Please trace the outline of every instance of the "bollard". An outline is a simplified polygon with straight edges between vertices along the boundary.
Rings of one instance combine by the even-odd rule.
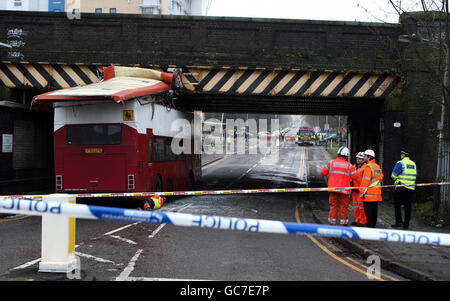
[[[48,214],[42,216],[42,229],[41,252],[41,260],[39,264],[39,272],[62,273],[70,273],[77,268],[77,261],[74,253],[75,245],[75,218],[62,215],[54,215]],[[54,201],[64,203],[75,203],[75,196],[67,194],[52,194],[50,195],[43,196],[43,201],[49,202]]]

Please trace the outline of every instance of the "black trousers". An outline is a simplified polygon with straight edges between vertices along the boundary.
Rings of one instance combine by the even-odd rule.
[[[413,200],[414,196],[414,190],[408,189],[405,187],[397,187],[395,191],[394,197],[394,201],[395,219],[397,225],[403,225],[403,227],[409,227],[409,223],[411,218],[411,204]],[[404,209],[405,213],[404,215],[404,219],[402,219],[402,215],[401,206],[404,205]]]
[[[363,202],[364,204],[364,209],[367,221],[366,227],[375,228],[376,226],[377,220],[378,204],[379,202],[375,201],[377,202]]]

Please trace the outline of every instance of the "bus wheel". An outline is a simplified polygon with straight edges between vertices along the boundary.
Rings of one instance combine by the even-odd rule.
[[[155,180],[154,187],[154,191],[157,192],[162,192],[163,190],[162,181],[160,177],[161,176],[157,176]]]

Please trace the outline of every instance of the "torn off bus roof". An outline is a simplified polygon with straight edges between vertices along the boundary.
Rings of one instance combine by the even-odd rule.
[[[117,103],[124,103],[128,100],[144,96],[150,96],[160,94],[170,90],[181,89],[183,85],[181,74],[179,71],[173,73],[161,72],[155,70],[142,68],[130,67],[109,66],[104,68],[104,81],[97,83],[49,92],[35,96],[32,101],[32,108],[39,110],[43,109],[47,103],[82,101],[88,101],[111,100]]]

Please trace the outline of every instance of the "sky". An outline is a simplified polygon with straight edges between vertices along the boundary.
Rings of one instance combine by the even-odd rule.
[[[395,23],[399,23],[399,16],[388,0],[209,0],[210,4],[208,12],[208,16],[224,16],[241,17],[264,18],[298,19],[317,20],[344,21],[374,22]],[[411,4],[417,1],[411,0]]]

